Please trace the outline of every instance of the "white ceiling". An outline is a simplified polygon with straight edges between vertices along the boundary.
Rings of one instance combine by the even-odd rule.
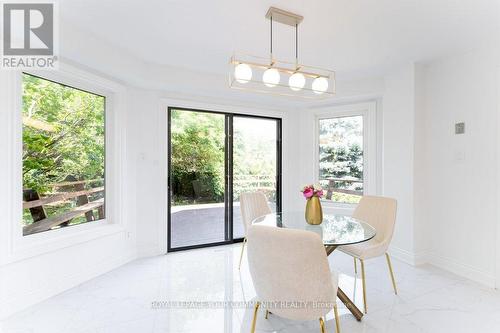
[[[156,0],[152,1],[122,0],[110,1],[92,0],[61,1],[61,17],[72,24],[128,51],[147,62],[218,73],[225,70],[228,59],[234,50],[253,54],[267,56],[269,48],[269,25],[264,16],[268,8],[272,5],[298,13],[306,17],[300,27],[300,57],[302,63],[335,69],[341,72],[358,72],[374,70],[409,61],[423,61],[472,47],[491,39],[498,23],[498,0],[285,0],[270,1],[240,0]],[[293,58],[293,30],[285,26],[276,26],[275,49],[280,58]]]

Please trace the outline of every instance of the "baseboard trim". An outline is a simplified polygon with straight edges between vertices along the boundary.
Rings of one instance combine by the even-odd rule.
[[[421,265],[427,263],[427,252],[421,251],[423,252],[418,252],[416,253],[405,250],[391,245],[388,251],[392,257],[393,257],[410,265],[415,266]]]
[[[447,257],[439,255],[431,251],[425,251],[414,253],[397,247],[391,246],[388,251],[392,257],[413,266],[421,265],[426,263],[453,273],[457,275],[478,283],[482,284],[490,288],[496,288],[496,280],[494,274],[489,273]]]
[[[446,257],[435,254],[428,255],[428,263],[439,268],[449,271],[455,274],[473,281],[477,282],[486,286],[490,288],[495,288],[495,275],[478,269],[477,268],[457,261]]]
[[[138,249],[137,253],[137,257],[140,258],[152,257],[164,254],[167,252],[162,252],[159,248],[155,246],[143,247],[139,246]]]
[[[136,259],[137,257],[136,253],[130,253],[111,260],[102,261],[94,266],[88,268],[83,274],[79,272],[75,274],[68,275],[62,279],[58,279],[55,283],[41,287],[36,290],[32,290],[28,291],[24,294],[17,294],[13,297],[0,300],[0,320],[5,319],[29,307],[77,286],[96,277],[106,273]]]

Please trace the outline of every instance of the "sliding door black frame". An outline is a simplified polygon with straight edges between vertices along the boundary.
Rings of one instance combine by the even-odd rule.
[[[277,165],[276,184],[276,207],[278,213],[282,211],[282,118],[265,116],[223,112],[219,111],[205,110],[170,106],[167,109],[167,115],[168,123],[167,127],[168,153],[168,175],[167,184],[168,188],[167,203],[167,252],[171,252],[231,244],[235,243],[242,242],[244,238],[234,238],[233,235],[233,117],[246,118],[268,119],[276,121],[276,133],[277,137],[276,148]],[[171,114],[172,110],[186,111],[206,113],[220,114],[225,116],[225,191],[224,195],[225,209],[225,241],[212,243],[172,248],[171,243],[172,236],[171,219],[172,180],[170,175],[171,169],[172,146],[171,145]]]

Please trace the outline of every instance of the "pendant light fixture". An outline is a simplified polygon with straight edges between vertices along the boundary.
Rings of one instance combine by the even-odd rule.
[[[269,58],[265,58],[247,55],[234,54],[230,59],[229,82],[231,88],[269,93],[287,96],[295,96],[309,98],[323,98],[335,95],[335,72],[333,71],[304,65],[299,63],[298,58],[298,26],[303,20],[302,16],[278,8],[270,7],[265,17],[270,20],[270,53]],[[295,61],[294,63],[277,60],[273,54],[273,23],[276,22],[293,27],[295,30]]]

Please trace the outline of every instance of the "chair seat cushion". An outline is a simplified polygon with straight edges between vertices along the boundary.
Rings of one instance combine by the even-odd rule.
[[[338,248],[341,251],[354,257],[362,259],[367,259],[377,257],[383,255],[387,249],[386,245],[379,242],[372,238],[371,240],[364,242],[356,244],[342,246]]]

